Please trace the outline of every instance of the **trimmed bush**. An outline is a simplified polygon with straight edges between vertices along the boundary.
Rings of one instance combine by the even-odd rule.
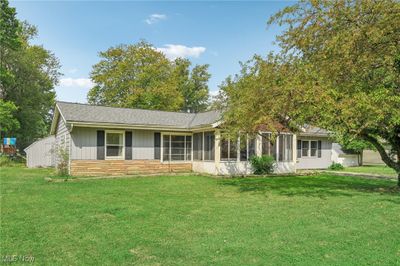
[[[271,156],[261,155],[263,156],[253,156],[250,158],[250,162],[254,170],[254,174],[259,175],[268,174],[273,173],[275,165],[275,159]]]
[[[344,168],[344,166],[342,164],[333,162],[329,167],[330,170],[343,170]]]

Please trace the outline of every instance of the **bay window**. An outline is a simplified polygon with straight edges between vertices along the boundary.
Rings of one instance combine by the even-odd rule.
[[[105,145],[106,149],[106,159],[124,159],[124,131],[113,131],[109,130],[111,131],[105,131],[106,137],[105,139],[106,141]]]

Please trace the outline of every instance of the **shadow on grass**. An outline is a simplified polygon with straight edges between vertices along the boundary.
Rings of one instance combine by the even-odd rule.
[[[247,178],[237,178],[221,180],[219,185],[237,187],[240,192],[248,192],[263,193],[270,192],[288,196],[306,196],[323,198],[333,196],[354,196],[358,193],[377,193],[396,196],[400,196],[400,191],[396,186],[395,182],[384,180],[377,180],[347,177],[322,175],[316,175],[314,176],[273,177]]]

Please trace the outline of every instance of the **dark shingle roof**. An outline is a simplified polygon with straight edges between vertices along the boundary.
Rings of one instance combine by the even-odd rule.
[[[142,125],[153,126],[162,126],[187,129],[204,125],[209,125],[218,121],[220,118],[221,113],[217,111],[212,111],[201,113],[194,113],[172,112],[151,110],[123,108],[99,106],[84,104],[64,102],[56,102],[62,115],[67,122],[105,123],[110,124]]]

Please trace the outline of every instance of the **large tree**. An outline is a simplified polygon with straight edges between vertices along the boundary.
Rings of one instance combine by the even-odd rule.
[[[255,128],[258,123],[274,119],[295,131],[305,123],[310,123],[354,139],[363,140],[372,144],[380,154],[384,162],[398,173],[400,185],[400,3],[394,0],[374,1],[352,1],[348,0],[326,1],[301,1],[280,11],[270,19],[268,23],[277,23],[284,27],[283,33],[276,39],[282,49],[280,55],[253,61],[243,67],[243,72],[231,82],[223,86],[223,94],[229,99],[226,118],[238,128],[251,125]],[[237,91],[243,82],[252,82],[246,93]],[[240,110],[240,116],[235,121],[229,118],[234,118],[236,110]],[[387,143],[393,148],[389,154],[384,148]],[[263,84],[252,80],[264,81]]]
[[[158,51],[150,44],[144,41],[132,45],[122,45],[110,48],[104,52],[100,52],[101,61],[93,66],[91,78],[96,85],[88,92],[88,101],[92,104],[99,104],[124,107],[152,109],[174,111],[180,110],[185,111],[202,111],[207,107],[208,93],[208,88],[207,83],[210,76],[207,71],[208,65],[197,65],[190,71],[191,64],[189,60],[180,58],[170,61],[162,52]]]
[[[59,74],[59,63],[56,57],[49,51],[38,45],[33,45],[29,42],[37,35],[37,28],[25,22],[18,21],[15,17],[15,10],[8,7],[8,2],[5,0],[0,0],[2,11],[2,22],[6,17],[7,23],[2,23],[0,27],[1,53],[0,64],[3,70],[0,77],[1,91],[1,96],[5,101],[12,102],[17,108],[14,117],[18,120],[20,127],[8,133],[17,138],[17,144],[20,149],[25,147],[37,139],[46,135],[48,131],[51,120],[51,111],[55,101],[55,94],[54,87],[58,80]],[[9,15],[3,17],[4,12]]]

